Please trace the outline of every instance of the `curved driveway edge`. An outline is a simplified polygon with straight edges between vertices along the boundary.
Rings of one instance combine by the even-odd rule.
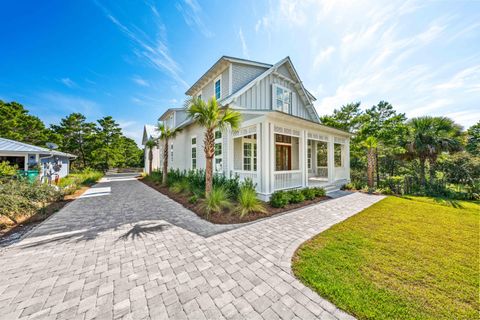
[[[34,318],[57,319],[110,319],[114,318],[153,319],[279,319],[317,319],[352,318],[299,282],[291,273],[290,265],[293,252],[302,242],[384,198],[357,193],[282,215],[243,226],[225,226],[232,229],[205,238],[195,232],[209,227],[208,222],[145,185],[128,177],[110,176],[84,196],[63,209],[37,228],[19,243],[0,253],[0,319]]]

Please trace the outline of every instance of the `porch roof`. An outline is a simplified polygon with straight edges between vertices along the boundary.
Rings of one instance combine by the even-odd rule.
[[[258,110],[244,109],[234,108],[234,110],[247,113],[257,114],[262,115],[260,114],[265,114],[271,117],[288,122],[294,121],[300,125],[307,125],[314,130],[316,128],[328,132],[336,134],[347,137],[353,136],[353,133],[343,130],[321,124],[314,121],[303,118],[276,110],[267,109],[263,110]]]
[[[47,154],[51,155],[64,156],[73,159],[78,157],[75,155],[45,148],[32,145],[13,140],[8,139],[4,138],[0,138],[0,154],[42,154]]]

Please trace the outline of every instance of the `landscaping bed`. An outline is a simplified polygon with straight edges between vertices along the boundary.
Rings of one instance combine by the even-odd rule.
[[[289,192],[285,191],[277,192],[274,195],[278,194],[282,201],[275,203],[264,202],[257,200],[263,210],[259,211],[254,210],[242,216],[238,212],[235,201],[232,201],[232,205],[215,212],[206,213],[203,203],[204,199],[199,196],[197,200],[192,202],[192,197],[198,197],[191,194],[193,192],[174,192],[172,187],[175,183],[170,180],[170,186],[166,187],[161,185],[159,177],[152,176],[148,176],[138,180],[142,182],[197,214],[201,218],[216,224],[235,224],[249,222],[268,217],[295,209],[308,206],[329,199],[326,195],[323,189],[318,189],[316,194],[310,197],[312,199],[298,199],[299,201],[295,203],[289,203],[289,194],[294,193],[296,194],[300,192],[294,191]],[[230,189],[241,188],[241,184],[232,179],[227,179],[226,184],[230,186]],[[237,187],[234,186],[237,182]],[[196,178],[191,180],[197,180]]]
[[[17,241],[37,224],[46,219],[83,193],[103,175],[102,173],[90,170],[85,170],[84,172],[72,174],[60,180],[60,183],[56,186],[50,186],[44,183],[37,181],[32,182],[13,176],[7,176],[3,175],[0,180],[0,247],[7,246]]]
[[[360,319],[477,319],[480,307],[478,292],[480,275],[479,268],[479,202],[453,201],[423,197],[388,197],[358,214],[334,226],[301,245],[297,250],[292,260],[293,272],[303,283],[340,308]]]

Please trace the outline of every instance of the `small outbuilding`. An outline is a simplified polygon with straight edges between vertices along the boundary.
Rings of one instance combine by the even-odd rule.
[[[38,170],[41,179],[46,178],[61,178],[67,176],[69,173],[70,161],[74,160],[76,156],[71,154],[32,145],[4,138],[0,138],[0,162],[8,161],[10,165],[16,165],[19,170],[29,171],[30,170]]]

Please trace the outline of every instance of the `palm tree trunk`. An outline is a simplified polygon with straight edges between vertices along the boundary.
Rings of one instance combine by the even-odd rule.
[[[211,192],[213,185],[213,160],[215,147],[214,132],[212,128],[208,128],[205,134],[205,142],[204,140],[205,145],[204,149],[206,157],[206,172],[205,170],[206,178],[205,191],[207,195]]]
[[[373,148],[369,148],[367,152],[367,174],[368,186],[369,188],[373,188],[374,186],[374,182],[375,162],[375,157],[374,153]]]
[[[165,138],[165,141],[163,153],[163,162],[162,179],[162,183],[165,187],[167,184],[168,164],[168,157],[169,149],[168,138]]]
[[[379,167],[378,162],[379,164],[378,157],[378,148],[375,148],[375,166],[376,174],[376,178],[377,188],[380,184],[380,178]]]
[[[425,172],[425,165],[426,159],[422,157],[419,158],[420,164],[420,178],[421,184],[424,188],[426,183]]]
[[[436,173],[436,167],[435,169],[436,163],[436,159],[434,158],[430,158],[429,161],[429,178],[430,184],[433,184],[435,179]]]
[[[153,173],[152,172],[152,168],[153,156],[153,152],[152,148],[149,148],[149,174]]]

